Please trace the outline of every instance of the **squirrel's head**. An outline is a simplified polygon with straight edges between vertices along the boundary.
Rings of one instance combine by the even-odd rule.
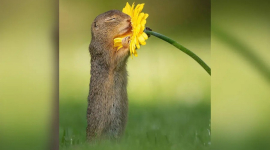
[[[114,38],[130,33],[132,28],[131,23],[131,17],[128,15],[118,10],[112,10],[107,12],[106,12],[96,17],[91,27],[92,34],[92,38],[91,43],[89,48],[91,56],[91,62],[96,62],[100,65],[103,64],[103,66],[112,66],[115,68],[123,68],[124,65],[125,67],[125,62],[126,62],[129,55],[129,48],[126,44],[126,48],[121,48],[121,49],[117,51],[117,49],[114,45]],[[129,42],[128,38],[125,38],[125,43],[127,44]]]
[[[118,10],[111,10],[109,11],[104,13],[96,17],[93,23],[92,24],[91,30],[92,32],[92,38],[94,39],[98,39],[103,40],[102,43],[105,39],[108,43],[109,42],[113,43],[113,39],[118,36],[120,36],[126,33],[131,31],[131,29],[132,29],[130,20],[131,20],[130,16]]]

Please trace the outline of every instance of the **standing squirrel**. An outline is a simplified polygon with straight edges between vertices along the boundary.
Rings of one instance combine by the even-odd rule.
[[[122,40],[123,47],[117,51],[117,49],[114,45],[114,38],[129,33],[132,29],[130,16],[117,10],[111,10],[96,17],[91,27],[92,39],[89,48],[91,59],[91,70],[90,87],[88,99],[87,118],[87,126],[86,133],[88,142],[96,138],[110,138],[114,139],[118,138],[123,134],[127,120],[128,108],[127,83],[127,74],[126,65],[129,55],[129,35]]]

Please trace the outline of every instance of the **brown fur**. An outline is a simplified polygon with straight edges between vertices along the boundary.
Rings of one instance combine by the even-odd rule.
[[[91,72],[90,87],[88,99],[87,120],[88,125],[86,130],[88,142],[94,139],[107,138],[119,138],[123,134],[127,120],[128,107],[127,84],[127,76],[126,63],[129,56],[129,42],[128,37],[122,40],[123,47],[119,50],[113,47],[113,39],[117,36],[122,35],[131,30],[130,17],[118,10],[111,10],[96,17],[91,27],[92,35],[92,39],[89,48],[91,56]]]

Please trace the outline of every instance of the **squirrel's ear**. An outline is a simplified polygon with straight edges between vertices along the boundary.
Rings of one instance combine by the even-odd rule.
[[[98,27],[95,21],[94,23],[94,27]]]

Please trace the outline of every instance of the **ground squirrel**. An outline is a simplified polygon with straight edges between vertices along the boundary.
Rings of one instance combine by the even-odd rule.
[[[127,76],[126,63],[129,56],[129,35],[122,40],[123,47],[117,51],[117,49],[114,45],[114,38],[131,32],[132,26],[131,28],[130,16],[117,10],[111,10],[96,17],[91,27],[92,37],[89,49],[91,57],[91,70],[90,87],[88,99],[87,118],[87,127],[86,131],[88,141],[91,141],[95,138],[119,138],[123,134],[127,120],[128,107],[127,84]]]

